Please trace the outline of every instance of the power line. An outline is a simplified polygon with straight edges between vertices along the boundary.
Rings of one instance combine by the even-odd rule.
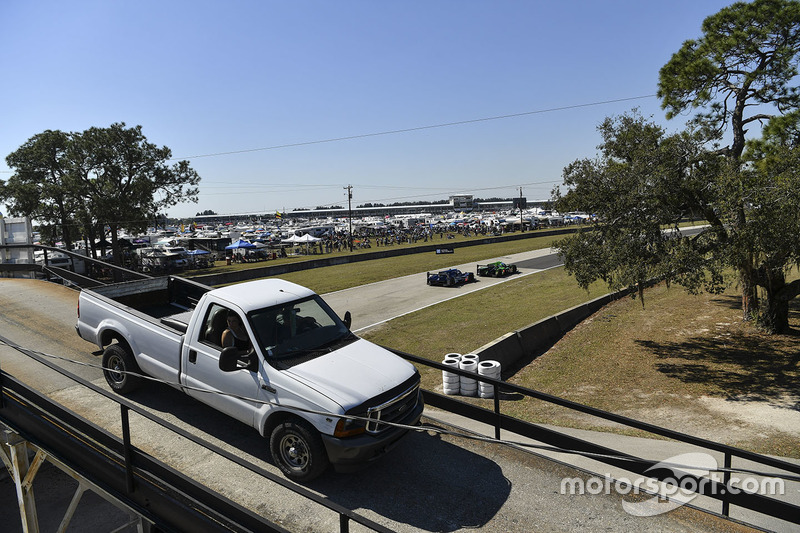
[[[657,97],[656,94],[644,95],[589,103],[579,104],[525,112],[444,123],[378,132],[332,138],[326,139],[284,144],[258,148],[195,155],[186,157],[169,159],[170,161],[231,155],[296,147],[358,139],[419,131],[483,122],[506,119],[545,113],[603,105]]]
[[[651,94],[580,104],[571,105],[517,113],[430,125],[347,136],[326,139],[284,144],[258,148],[238,150],[172,158],[166,161],[174,161],[231,155],[296,147],[373,137],[397,134],[483,122],[492,121],[553,112],[597,106],[630,101],[652,98],[656,97],[656,94]],[[0,173],[14,173],[10,170],[0,170]]]
[[[395,202],[412,199],[419,199],[429,197],[440,197],[443,195],[453,196],[461,193],[455,192],[450,188],[423,188],[426,190],[435,191],[422,194],[414,194],[402,196],[396,196],[384,198],[360,199],[359,204]],[[543,185],[561,183],[559,179],[522,183],[518,183],[479,188],[470,188],[470,192],[483,192],[497,190],[512,189],[516,190],[521,187],[533,187],[539,185]],[[235,194],[274,192],[260,187],[256,189],[241,188],[236,191],[232,191],[225,193],[216,192],[208,193],[200,193],[201,196],[215,196]],[[416,187],[361,185],[354,184],[350,186],[354,189],[369,189],[420,190]],[[309,206],[297,206],[296,209],[314,209]],[[320,185],[319,188],[330,188],[333,186],[326,186]]]

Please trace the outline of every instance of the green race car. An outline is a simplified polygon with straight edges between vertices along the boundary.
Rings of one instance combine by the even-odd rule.
[[[477,265],[477,272],[478,276],[499,277],[504,277],[518,272],[516,265],[511,264],[507,264],[501,261],[494,262],[484,265]]]

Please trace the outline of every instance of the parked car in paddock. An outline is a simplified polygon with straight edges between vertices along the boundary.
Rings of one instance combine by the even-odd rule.
[[[484,265],[477,265],[477,272],[478,276],[495,277],[504,277],[508,275],[517,273],[518,271],[517,266],[513,264],[507,264],[501,261],[497,261]]]
[[[448,286],[454,286],[475,281],[475,277],[473,273],[469,272],[463,272],[458,269],[453,268],[453,269],[444,270],[437,273],[427,273],[427,285]]]

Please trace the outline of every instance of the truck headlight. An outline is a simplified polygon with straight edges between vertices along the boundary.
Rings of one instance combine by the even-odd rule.
[[[338,438],[343,438],[355,436],[365,432],[365,422],[361,420],[343,418],[338,421],[334,431],[334,436]]]

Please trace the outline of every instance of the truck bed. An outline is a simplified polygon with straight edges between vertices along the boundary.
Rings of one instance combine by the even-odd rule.
[[[186,279],[185,279],[170,276],[130,281],[92,288],[91,292],[109,299],[133,310],[158,323],[176,330],[181,333],[185,333],[194,308],[202,295],[212,288]]]
[[[167,318],[187,310],[193,309],[200,297],[212,288],[207,286],[181,278],[169,276],[123,282],[94,288],[91,291],[157,319]]]

